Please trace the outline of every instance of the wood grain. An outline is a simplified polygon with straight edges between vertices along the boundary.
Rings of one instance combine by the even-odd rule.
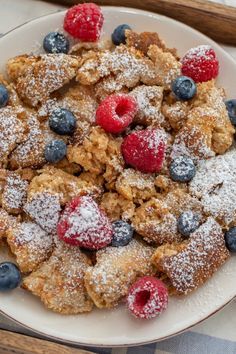
[[[236,8],[215,3],[203,0],[94,0],[92,1],[100,5],[106,5],[119,6],[132,7],[155,12],[161,14],[174,18],[197,29],[217,41],[227,44],[236,45]],[[70,6],[82,2],[91,2],[91,0],[87,1],[69,0],[51,0],[51,2],[55,2]]]
[[[25,335],[9,332],[4,330],[0,330],[0,354],[8,354],[12,353],[17,354],[56,354],[54,353],[63,354],[96,354],[89,351],[67,347],[63,345],[58,344],[44,340],[30,337]]]

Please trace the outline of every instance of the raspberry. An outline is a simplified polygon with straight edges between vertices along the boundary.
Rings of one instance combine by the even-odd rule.
[[[182,63],[182,74],[191,78],[196,82],[204,82],[216,78],[219,72],[219,63],[214,50],[210,46],[206,45],[200,45],[200,46],[190,49],[185,55],[181,61]]]
[[[72,36],[86,42],[94,42],[98,40],[100,36],[104,18],[102,13],[100,7],[93,3],[85,3],[83,4],[76,5],[69,9],[66,14],[64,20],[64,29]]]
[[[158,279],[154,277],[148,276],[144,276],[138,280],[131,286],[127,299],[128,309],[137,317],[144,319],[149,319],[161,314],[167,307],[168,303],[168,292],[163,282]]]
[[[135,99],[128,95],[122,94],[124,95],[115,95],[115,94],[107,97],[102,101],[98,108],[96,112],[96,123],[102,127],[105,131],[116,134],[122,132],[132,121],[138,109],[137,103]]]
[[[82,197],[77,197],[67,204],[57,226],[57,232],[60,239],[69,244],[82,247],[93,250],[99,249],[104,247],[111,243],[113,232],[112,225],[107,217],[99,208],[96,202],[89,196],[80,196]]]
[[[125,162],[135,168],[142,172],[148,173],[159,172],[162,167],[165,155],[166,142],[166,134],[163,130],[159,129],[147,129],[145,130],[137,131],[130,134],[125,138],[121,146],[121,149]]]

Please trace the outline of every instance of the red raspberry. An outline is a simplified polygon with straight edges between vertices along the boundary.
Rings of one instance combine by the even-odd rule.
[[[69,9],[66,14],[64,20],[64,29],[72,36],[86,42],[94,42],[98,40],[100,36],[104,18],[100,7],[93,3],[86,3],[82,4],[76,5]]]
[[[69,244],[82,247],[93,250],[99,249],[104,247],[111,243],[113,233],[112,226],[108,218],[99,208],[96,202],[89,196],[80,196],[82,197],[77,197],[67,204],[57,226],[57,232],[60,239]]]
[[[161,314],[167,307],[168,303],[168,293],[167,289],[162,281],[154,277],[148,276],[144,276],[135,282],[131,287],[127,298],[127,302],[129,310],[137,317],[145,319],[149,319]]]
[[[147,129],[145,130],[137,131],[130,134],[125,138],[121,146],[121,149],[125,162],[135,168],[142,172],[149,173],[159,172],[162,167],[165,155],[166,141],[166,134],[163,130],[159,129]]]
[[[214,50],[208,45],[200,45],[200,46],[190,49],[185,55],[181,61],[182,63],[182,74],[191,78],[196,82],[204,82],[216,78],[219,72],[219,62],[217,58]]]
[[[96,123],[102,127],[105,131],[116,134],[117,133],[121,133],[132,121],[138,109],[137,103],[135,99],[130,96],[125,94],[121,95],[117,95],[113,94],[105,98],[101,103],[98,108],[96,112]]]

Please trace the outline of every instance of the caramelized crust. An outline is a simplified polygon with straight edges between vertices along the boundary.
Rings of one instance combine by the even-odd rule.
[[[32,273],[23,280],[23,287],[39,297],[46,307],[49,309],[62,314],[77,314],[92,311],[93,303],[88,294],[84,286],[84,275],[91,263],[87,256],[82,253],[79,249],[65,244],[59,243],[48,261],[44,262],[39,269]]]
[[[152,258],[153,264],[156,266],[157,270],[165,274],[174,289],[176,294],[187,294],[196,289],[210,278],[225,262],[229,256],[229,252],[225,246],[224,235],[219,224],[211,217],[203,224],[190,236],[189,240],[181,244],[167,244],[162,246],[157,249]]]
[[[36,107],[39,103],[44,101],[49,98],[49,95],[62,87],[75,77],[77,69],[79,66],[79,60],[75,57],[64,54],[43,54],[39,56],[28,56],[26,55],[17,57],[9,60],[7,66],[8,74],[11,79],[16,81],[16,90],[21,99],[32,107]]]
[[[47,259],[51,253],[53,248],[53,237],[40,228],[36,223],[28,221],[23,222],[18,222],[7,229],[6,234],[7,238],[7,242],[12,252],[16,257],[16,261],[22,273],[26,273],[31,272],[37,269],[43,261]]]
[[[150,259],[153,252],[153,248],[145,245],[133,239],[127,246],[121,247],[107,247],[106,249],[98,251],[97,256],[97,262],[95,266],[87,269],[85,276],[85,285],[89,295],[97,307],[102,308],[111,308],[117,305],[120,300],[127,295],[130,285],[139,277],[146,275],[150,275],[154,274]]]

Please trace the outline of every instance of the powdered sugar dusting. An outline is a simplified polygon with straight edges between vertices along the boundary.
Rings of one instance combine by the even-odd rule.
[[[199,46],[189,49],[184,58],[188,58],[189,60],[191,59],[195,59],[196,57],[203,58],[207,61],[207,60],[210,61],[212,60],[212,55],[209,55],[209,51],[211,48],[211,46],[209,45],[199,45]]]
[[[225,225],[229,225],[231,223],[236,221],[236,178],[235,180],[236,172],[236,151],[232,150],[225,154],[200,163],[195,176],[190,184],[190,192],[201,200],[205,212],[210,214],[215,217]]]
[[[164,257],[162,263],[162,268],[167,275],[171,282],[171,283],[178,293],[188,293],[196,288],[212,276],[212,275],[225,261],[229,257],[229,253],[225,247],[224,236],[220,226],[213,218],[209,217],[206,222],[199,227],[190,237],[189,241],[184,249],[175,255],[168,257]]]
[[[97,256],[97,264],[92,268],[88,269],[85,280],[87,289],[94,302],[102,307],[112,307],[116,305],[120,299],[127,295],[130,285],[139,277],[143,275],[152,275],[154,272],[151,263],[151,256],[154,250],[152,247],[143,244],[134,239],[126,246],[122,247],[107,247],[106,249],[98,251]]]
[[[187,127],[185,127],[176,135],[174,143],[172,147],[171,158],[173,159],[181,155],[185,155],[191,157],[193,161],[197,163],[202,160],[209,158],[215,155],[214,151],[208,146],[207,137],[196,127],[191,127],[190,129]]]
[[[88,247],[88,244],[92,248],[101,248],[100,245],[106,246],[111,240],[112,232],[112,228],[109,220],[105,214],[100,210],[96,202],[90,197],[86,196],[82,196],[78,202],[75,208],[71,209],[69,206],[65,211],[61,219],[61,222],[66,221],[67,227],[63,237],[66,241],[66,239],[73,239],[77,241],[81,244]]]
[[[61,209],[59,201],[59,195],[55,194],[51,194],[46,192],[42,193],[38,193],[34,194],[32,198],[28,200],[24,207],[25,212],[38,224],[48,233],[55,232],[59,217],[59,214]]]
[[[19,175],[16,173],[9,173],[7,177],[6,184],[3,194],[2,199],[3,197],[3,204],[6,209],[11,212],[22,208],[27,196],[27,190],[29,183],[25,180],[21,179]]]
[[[158,288],[157,284],[148,279],[143,278],[132,286],[127,299],[128,308],[131,310],[134,315],[140,318],[153,318],[160,314],[167,308],[168,300],[168,294],[166,288],[159,286]],[[138,303],[137,297],[144,292],[149,295],[149,298],[144,305]],[[140,283],[143,281],[143,284]]]
[[[62,54],[43,54],[38,57],[29,57],[29,60],[31,60],[31,64],[23,77],[20,77],[18,83],[18,91],[21,96],[34,107],[46,99],[49,98],[49,94],[57,90],[63,86],[67,83],[76,75],[76,71],[78,64],[77,59],[68,55]]]
[[[14,229],[14,239],[9,240],[11,247],[16,253],[17,258],[18,262],[27,264],[27,268],[31,270],[31,263],[35,264],[40,263],[47,257],[48,252],[50,252],[53,244],[52,236],[47,233],[43,230],[36,223],[30,222],[22,222],[19,226]],[[12,248],[12,244],[16,245]]]
[[[4,107],[6,108],[1,108],[0,113],[0,158],[4,161],[10,152],[15,148],[17,143],[19,143],[24,140],[24,136],[25,128],[23,123],[18,119],[17,114],[21,112],[20,111],[16,111],[11,107]]]
[[[163,97],[163,89],[162,87],[154,86],[146,86],[142,85],[135,88],[130,94],[132,96],[136,99],[138,106],[139,110],[136,116],[136,120],[142,120],[145,118],[149,121],[161,123],[163,122],[164,118],[160,111]]]

